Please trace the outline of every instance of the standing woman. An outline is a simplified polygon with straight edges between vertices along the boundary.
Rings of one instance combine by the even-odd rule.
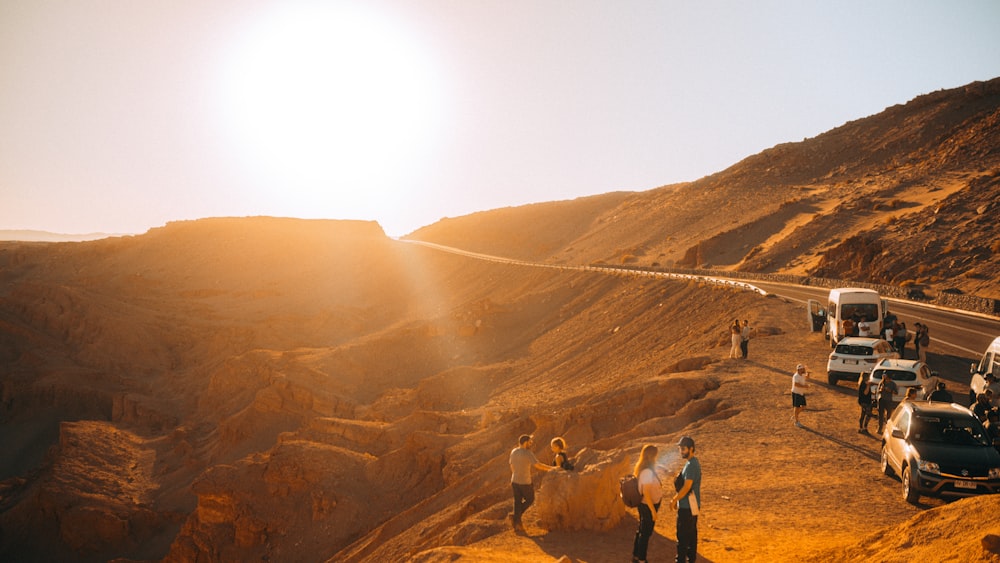
[[[633,473],[637,478],[642,500],[638,507],[639,519],[639,526],[634,539],[632,563],[645,563],[646,561],[648,543],[654,529],[656,515],[659,508],[662,496],[661,485],[655,471],[655,464],[659,449],[654,445],[648,444],[643,446],[639,459],[634,468]]]
[[[742,343],[741,328],[740,323],[738,319],[734,319],[732,324],[730,325],[731,343],[731,348],[729,358],[741,358],[742,354],[741,341]]]
[[[868,426],[872,416],[873,400],[869,373],[864,372],[860,374],[857,392],[858,396],[858,403],[860,407],[860,412],[858,433],[869,434]]]

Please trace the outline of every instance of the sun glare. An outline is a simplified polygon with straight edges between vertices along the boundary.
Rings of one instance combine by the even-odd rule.
[[[441,108],[440,81],[423,49],[396,23],[383,14],[358,7],[334,6],[308,3],[282,7],[264,14],[241,32],[227,51],[220,76],[225,129],[239,155],[253,170],[253,183],[269,198],[280,198],[279,210],[305,204],[315,213],[333,217],[368,218],[392,196],[410,189],[407,180],[421,164],[434,141],[434,131],[440,129]]]

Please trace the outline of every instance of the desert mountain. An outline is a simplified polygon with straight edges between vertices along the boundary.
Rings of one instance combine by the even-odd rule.
[[[706,267],[736,271],[806,274],[821,277],[926,288],[928,292],[955,290],[992,298],[1000,297],[1000,226],[996,220],[1000,209],[1000,78],[921,96],[803,141],[778,145],[701,180],[634,193],[622,193],[487,211],[444,220],[411,233],[410,237],[487,253],[566,264],[599,263],[668,267]]]
[[[0,243],[0,536],[0,561],[152,561],[616,561],[628,556],[635,520],[616,497],[617,478],[629,470],[642,443],[660,443],[662,480],[678,469],[672,446],[682,433],[696,436],[707,477],[701,553],[710,561],[849,559],[863,553],[887,560],[947,551],[969,561],[1000,558],[996,498],[910,506],[898,500],[898,485],[878,472],[876,444],[854,432],[856,414],[849,388],[821,388],[810,396],[810,431],[787,424],[787,373],[799,361],[820,369],[829,347],[802,327],[802,306],[772,297],[673,280],[483,261],[387,238],[376,223],[255,217],[176,222],[140,235],[77,243]],[[997,113],[1000,85],[996,81],[926,96],[807,141],[777,147],[692,184],[485,212],[440,222],[414,233],[412,237],[556,266],[606,262],[675,266],[689,263],[727,269],[819,272],[876,247],[852,236],[917,245],[905,228],[944,240],[995,211]],[[567,439],[578,469],[538,475],[538,503],[528,512],[528,535],[514,535],[505,519],[510,501],[508,454],[521,433],[535,434],[539,459],[548,461],[547,441],[558,434]],[[967,235],[977,244],[952,266],[900,248],[873,261],[903,276],[902,263],[927,264],[917,284],[949,271],[948,286],[991,295],[995,276],[980,278],[957,270],[966,262],[982,273],[997,265],[992,240],[979,231]],[[728,359],[728,320],[750,318],[757,329],[749,361]],[[650,550],[665,557],[671,549],[672,520],[664,508]],[[975,530],[962,524],[963,506],[978,514]],[[921,540],[894,541],[901,532]]]

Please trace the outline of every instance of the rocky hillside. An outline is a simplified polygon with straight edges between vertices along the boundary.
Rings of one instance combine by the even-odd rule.
[[[549,561],[618,561],[629,546],[635,521],[613,494],[643,443],[662,444],[662,478],[677,468],[670,446],[680,433],[696,433],[714,482],[707,490],[702,552],[712,561],[779,560],[790,552],[806,561],[849,558],[870,548],[886,559],[900,552],[918,560],[946,548],[972,562],[1000,558],[995,517],[971,533],[956,515],[962,505],[995,515],[997,500],[913,506],[898,501],[898,483],[879,474],[875,441],[854,432],[855,406],[848,388],[820,386],[810,397],[808,432],[786,423],[788,364],[802,361],[819,371],[829,347],[800,326],[801,306],[772,297],[672,280],[478,260],[387,238],[376,223],[256,217],[177,222],[138,236],[69,243],[0,242],[0,515],[0,561]],[[567,265],[606,262],[669,266],[689,264],[750,271],[800,271],[951,288],[988,295],[995,291],[997,238],[988,221],[997,200],[997,81],[923,97],[801,143],[782,145],[692,184],[478,213],[428,226],[412,236],[483,252]],[[521,432],[535,434],[543,461],[546,441],[561,434],[570,445],[579,470],[544,475],[526,536],[513,534],[505,520],[509,504],[508,453]],[[727,360],[729,319],[739,316],[757,327],[750,360]],[[670,517],[658,522],[652,550],[669,552]],[[898,529],[923,540],[903,545],[886,537]],[[792,465],[801,469],[775,482],[773,474]]]
[[[1000,229],[996,220],[1000,203],[1000,78],[951,90],[934,92],[803,141],[779,145],[697,181],[640,192],[490,211],[441,221],[412,233],[410,237],[484,252],[533,259],[543,257],[554,263],[602,263],[715,268],[744,271],[788,273],[925,288],[931,293],[948,289],[993,298],[1000,297]],[[566,215],[575,217],[571,228],[565,228]]]

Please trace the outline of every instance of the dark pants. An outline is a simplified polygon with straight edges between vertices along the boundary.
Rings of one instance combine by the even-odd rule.
[[[878,421],[879,433],[885,427],[885,423],[891,415],[896,405],[893,401],[885,402],[881,401],[878,404]]]
[[[740,346],[741,348],[742,356],[744,359],[748,357],[748,345],[749,341],[747,340],[741,340]]]
[[[534,502],[534,490],[532,484],[522,484],[512,483],[513,497],[513,523],[517,525],[521,524],[521,518],[523,514]]]
[[[859,429],[867,429],[869,423],[872,416],[872,404],[862,404],[860,406]]]
[[[648,543],[653,532],[655,523],[652,513],[649,508],[645,503],[641,503],[638,507],[639,519],[639,526],[636,533],[633,546],[633,559],[646,560]],[[654,508],[658,511],[660,505],[655,503]]]
[[[905,338],[903,339],[894,339],[894,343],[896,351],[900,354],[900,359],[905,359],[905,348],[906,342]]]
[[[696,562],[697,552],[697,516],[692,515],[690,508],[678,508],[676,532],[677,538],[677,553],[676,562],[681,563],[687,562],[692,563]]]

